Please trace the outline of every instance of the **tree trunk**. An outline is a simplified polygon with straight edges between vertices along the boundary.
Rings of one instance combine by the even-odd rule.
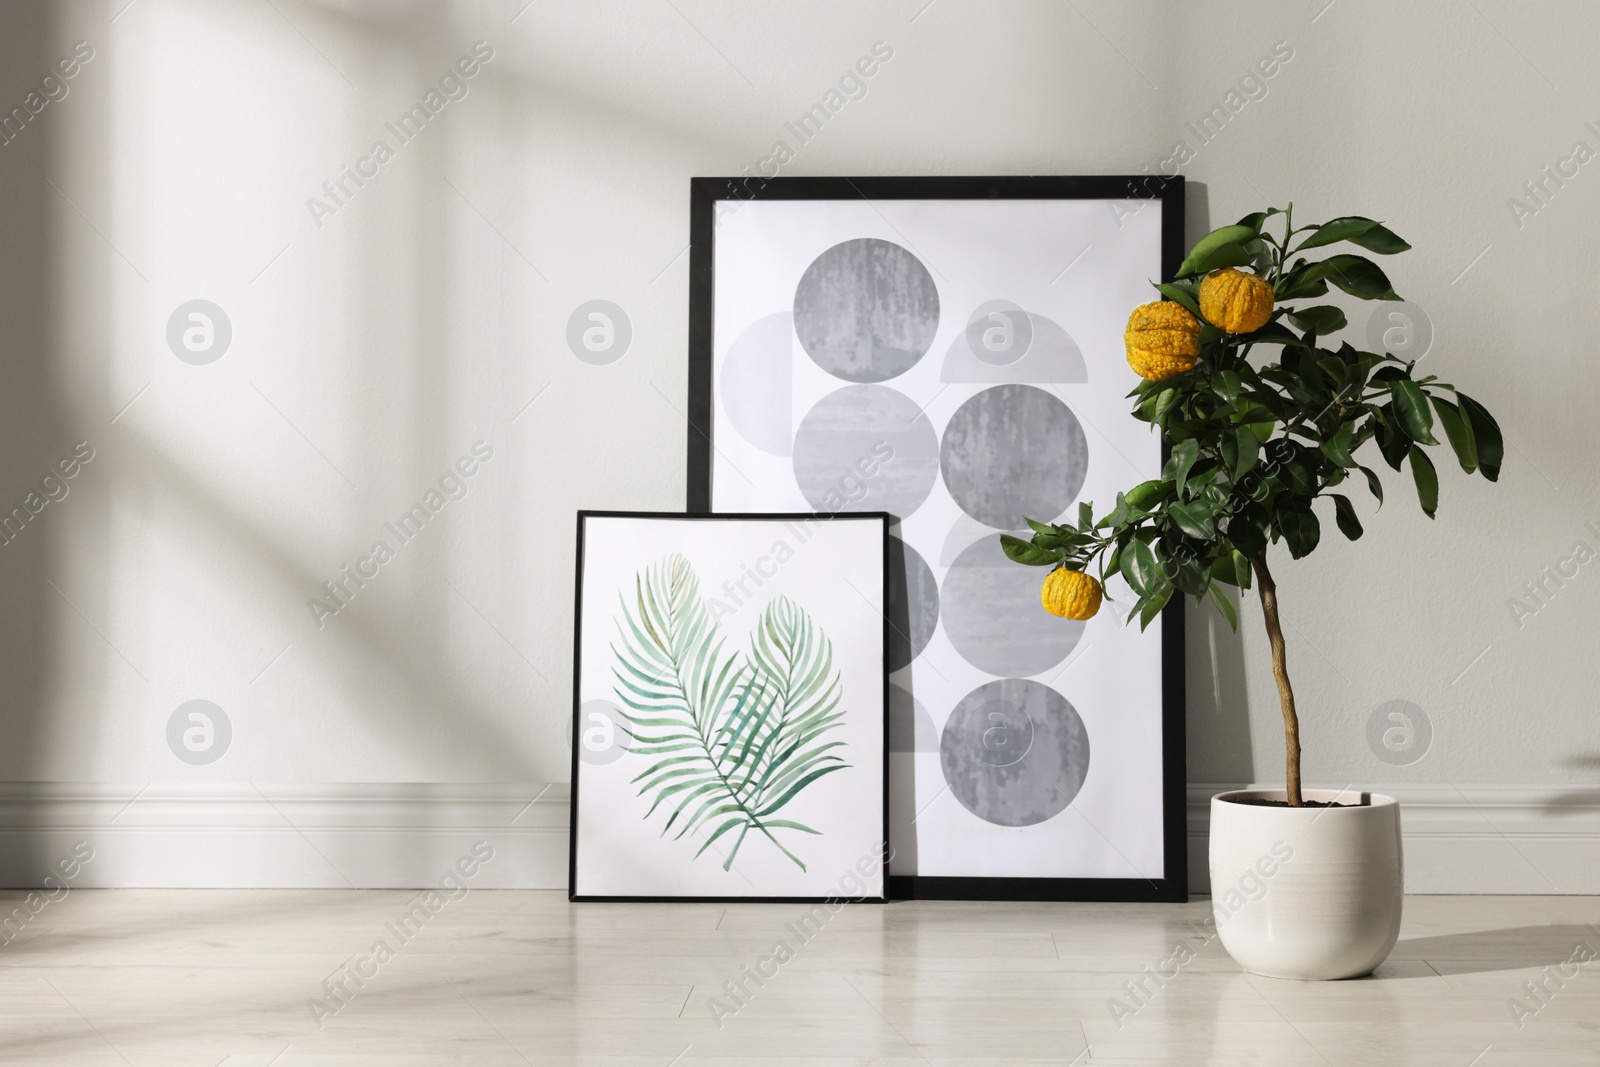
[[[1303,806],[1301,786],[1301,756],[1298,718],[1293,694],[1287,671],[1285,649],[1278,611],[1276,587],[1266,563],[1266,554],[1264,549],[1252,562],[1272,653],[1273,672],[1277,684],[1284,723],[1286,748],[1286,783],[1288,803],[1295,807]]]

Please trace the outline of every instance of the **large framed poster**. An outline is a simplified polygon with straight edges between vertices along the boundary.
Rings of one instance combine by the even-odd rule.
[[[694,515],[580,511],[578,533],[569,898],[575,900],[834,901],[886,900],[888,515]]]
[[[695,179],[692,186],[688,505],[691,511],[886,511],[892,518],[889,609],[891,894],[903,898],[1184,900],[1187,890],[1184,815],[1182,606],[1176,600],[1144,634],[1122,620],[1134,598],[1119,576],[1111,583],[1112,609],[1083,624],[1048,615],[1039,602],[1040,571],[1010,563],[998,544],[1001,531],[1027,536],[1025,520],[1050,521],[1085,500],[1107,511],[1117,492],[1159,474],[1166,453],[1160,438],[1130,415],[1126,393],[1138,380],[1125,363],[1122,334],[1131,308],[1157,298],[1149,282],[1170,279],[1182,255],[1182,178],[1102,177]]]

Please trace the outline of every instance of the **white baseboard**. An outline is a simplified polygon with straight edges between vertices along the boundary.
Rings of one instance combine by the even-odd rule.
[[[473,877],[472,887],[564,889],[567,885],[568,787],[563,785],[348,784],[281,786],[222,783],[122,787],[102,784],[0,783],[0,886],[36,888],[78,841],[88,842],[95,856],[72,881],[73,887],[298,888],[412,888],[432,885],[480,839],[493,847],[494,857]]]
[[[291,888],[410,888],[432,885],[480,839],[492,845],[496,855],[473,879],[473,887],[564,889],[567,883],[568,786],[371,784],[263,786],[235,783],[120,787],[100,784],[0,783],[0,887],[33,888],[83,840],[95,854],[72,881],[74,887]],[[1409,893],[1600,894],[1600,791],[1560,792],[1543,786],[1375,787],[1401,799]],[[1189,868],[1193,892],[1206,893],[1209,797],[1236,784],[1190,785],[1188,793]]]
[[[1400,801],[1405,853],[1406,892],[1424,894],[1600,894],[1600,790],[1563,790],[1525,786],[1379,786],[1370,790],[1394,796]],[[1209,891],[1207,860],[1210,797],[1217,792],[1247,786],[1191,784],[1187,793],[1190,889],[1198,894]]]

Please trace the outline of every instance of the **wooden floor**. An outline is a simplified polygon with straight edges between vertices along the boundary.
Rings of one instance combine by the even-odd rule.
[[[814,932],[801,926],[804,906],[569,905],[559,893],[478,890],[401,929],[413,893],[377,891],[77,891],[37,912],[0,950],[0,1063],[172,1067],[631,1065],[737,1065],[1219,1064],[1486,1067],[1600,1064],[1600,959],[1600,898],[1410,897],[1402,939],[1392,958],[1372,979],[1306,985],[1245,976],[1199,923],[1210,911],[1204,899],[1183,906],[910,903],[847,906]],[[1135,995],[1125,985],[1146,967],[1176,975]],[[772,974],[734,998],[725,987],[747,967]],[[772,957],[778,941],[793,951],[781,964]],[[6,892],[5,911],[22,903],[22,893]]]

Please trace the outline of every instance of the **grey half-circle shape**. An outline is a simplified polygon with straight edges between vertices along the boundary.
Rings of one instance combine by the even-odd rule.
[[[1080,348],[1068,332],[1052,320],[1036,313],[1028,312],[1033,329],[1032,342],[1026,354],[1014,363],[998,365],[980,360],[969,345],[966,332],[958,334],[947,351],[939,373],[941,382],[966,383],[1084,383],[1088,381],[1087,367]]]
[[[939,556],[939,567],[949,568],[966,548],[985,536],[992,536],[998,539],[999,533],[994,529],[961,512],[953,522],[943,541]],[[1022,536],[1031,538],[1031,531]]]
[[[769,454],[786,457],[792,455],[793,424],[792,413],[792,356],[794,332],[792,314],[780,311],[758,319],[746,327],[733,341],[724,357],[718,383],[723,413],[734,430],[753,446]]]
[[[889,752],[939,752],[941,746],[939,733],[925,707],[907,690],[899,685],[891,683],[889,689]]]

